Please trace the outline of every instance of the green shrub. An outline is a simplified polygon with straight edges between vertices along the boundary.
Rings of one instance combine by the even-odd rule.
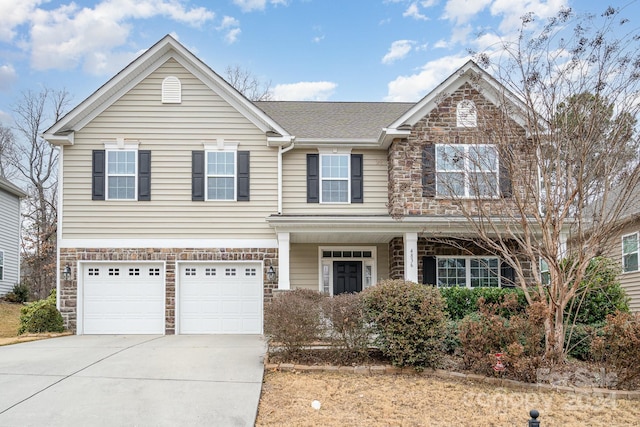
[[[412,366],[419,370],[425,367],[435,367],[442,355],[442,348],[446,330],[446,314],[444,310],[444,301],[440,293],[436,288],[402,280],[388,280],[380,282],[377,286],[369,288],[363,292],[364,303],[367,317],[377,334],[376,341],[382,352],[396,366]]]
[[[589,324],[603,323],[608,315],[612,315],[618,312],[629,312],[628,301],[629,299],[617,279],[620,272],[620,266],[609,258],[597,257],[591,260],[587,268],[585,277],[580,286],[576,295],[567,306],[566,313],[570,323]]]
[[[24,303],[28,301],[29,297],[29,287],[25,284],[15,284],[12,289],[9,293],[5,295],[4,299],[9,302],[16,303]]]
[[[544,321],[546,310],[543,303],[535,303],[527,307],[524,313],[513,314],[510,318],[503,317],[501,313],[514,311],[518,304],[517,295],[512,294],[505,296],[503,303],[498,304],[491,304],[485,303],[483,298],[478,299],[478,311],[467,316],[462,320],[459,326],[460,349],[465,366],[473,371],[486,375],[494,374],[493,368],[496,362],[495,353],[503,353],[502,361],[505,368],[504,375],[514,379],[531,382],[535,382],[537,368],[541,365],[544,352]]]
[[[18,334],[31,333],[56,332],[64,332],[64,324],[62,316],[56,307],[56,294],[53,290],[48,298],[30,303],[21,309],[20,326]]]
[[[445,338],[444,336],[442,351],[448,354],[455,354],[458,350],[460,348],[459,331],[460,320],[453,320],[449,319],[446,323]]]
[[[631,314],[619,312],[614,315],[607,316],[606,322],[599,335],[593,338],[592,345],[592,351],[595,359],[599,362],[605,370],[615,372],[618,380],[617,387],[631,389],[640,387],[640,359],[640,313]]]
[[[276,294],[271,302],[265,304],[264,315],[264,328],[265,336],[279,345],[285,357],[294,358],[301,354],[302,350],[320,338],[322,331],[321,303],[326,297],[319,292],[303,289],[297,289]]]
[[[586,325],[582,324],[570,325],[567,328],[565,335],[565,345],[567,350],[567,354],[577,359],[586,361],[592,360],[591,345],[595,334],[602,328],[603,324],[599,323],[600,324]]]
[[[446,301],[447,311],[451,319],[458,320],[462,319],[466,316],[478,310],[478,300],[482,297],[487,304],[501,304],[507,295],[516,294],[518,303],[515,307],[504,308],[503,316],[508,317],[516,313],[523,313],[528,305],[523,291],[518,288],[477,288],[455,287],[439,288],[442,295]]]
[[[327,322],[327,330],[329,339],[336,345],[339,351],[339,363],[345,365],[354,362],[360,362],[366,360],[368,355],[371,331],[371,327],[365,318],[364,311],[364,304],[361,292],[352,294],[342,294],[329,298],[325,298],[322,302],[322,307],[323,315]]]

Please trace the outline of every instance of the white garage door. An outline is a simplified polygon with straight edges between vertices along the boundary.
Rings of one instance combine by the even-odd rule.
[[[83,265],[83,333],[88,334],[164,334],[164,312],[165,290],[163,268],[163,264],[151,263],[96,263]]]
[[[179,334],[262,334],[262,308],[263,296],[261,263],[192,263],[180,265],[179,298]]]

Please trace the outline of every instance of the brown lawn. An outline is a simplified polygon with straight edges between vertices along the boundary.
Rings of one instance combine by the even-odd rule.
[[[534,408],[540,412],[541,426],[640,426],[640,401],[594,397],[545,391],[518,391],[475,382],[415,375],[359,375],[351,373],[306,373],[266,371],[256,426],[485,426],[526,426],[529,418],[529,411]],[[315,400],[321,401],[321,408],[315,411],[310,404]]]
[[[0,346],[17,343],[55,337],[63,335],[67,335],[70,333],[53,333],[31,334],[19,335],[17,334],[20,324],[19,320],[20,314],[20,310],[23,305],[4,302],[5,301],[0,301]]]

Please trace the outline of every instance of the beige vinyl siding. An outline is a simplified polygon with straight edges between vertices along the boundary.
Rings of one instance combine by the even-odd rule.
[[[198,79],[172,59],[158,69],[114,103],[75,135],[75,145],[64,148],[64,200],[63,239],[115,238],[274,239],[275,235],[265,221],[265,217],[277,211],[277,150],[267,147],[265,134]],[[151,150],[151,201],[91,201],[92,150],[103,150],[105,141],[114,142],[117,137],[139,141],[138,150]],[[238,151],[250,151],[250,202],[222,201],[192,202],[191,197],[192,150],[204,150],[203,140],[214,144],[217,138],[238,142]],[[161,87],[163,79],[170,75],[178,76],[182,84],[182,104],[161,104]]]
[[[18,272],[19,258],[20,220],[20,202],[18,197],[5,191],[0,188],[0,249],[3,253],[3,274],[0,280],[0,296],[10,292],[15,284],[19,282]]]
[[[319,291],[319,253],[318,248],[321,246],[337,246],[339,245],[321,244],[292,244],[290,252],[290,280],[291,288],[296,289],[307,289]],[[389,278],[389,253],[388,244],[378,244],[370,246],[376,246],[377,256],[377,277],[378,281]]]
[[[319,150],[301,150],[295,149],[283,155],[283,215],[329,215],[333,214],[342,215],[383,215],[388,214],[387,204],[388,200],[388,183],[387,156],[385,150],[352,150],[352,154],[363,154],[363,175],[364,183],[363,187],[364,203],[336,204],[307,203],[307,187],[306,154],[317,154]]]
[[[625,290],[630,300],[629,305],[631,310],[635,312],[640,312],[640,271],[634,271],[636,272],[621,273],[619,276],[619,280],[621,285]],[[620,233],[613,239],[609,241],[608,249],[606,255],[622,266],[622,236],[634,233],[640,231],[640,220],[636,220],[636,221],[626,225]]]

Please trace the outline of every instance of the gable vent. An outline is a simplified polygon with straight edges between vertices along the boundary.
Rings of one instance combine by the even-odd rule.
[[[181,82],[177,77],[173,76],[168,76],[163,80],[162,85],[162,103],[181,103]]]

